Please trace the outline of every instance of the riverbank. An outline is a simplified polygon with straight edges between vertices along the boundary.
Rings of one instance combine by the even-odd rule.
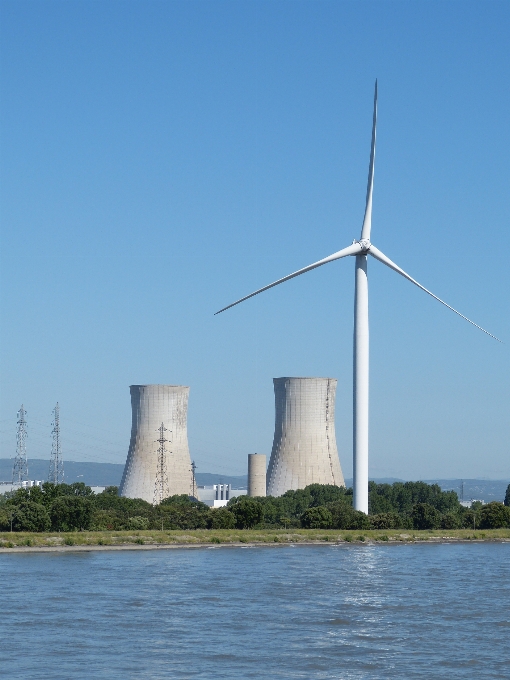
[[[10,552],[38,552],[141,549],[149,550],[167,548],[197,547],[225,545],[234,547],[287,544],[360,544],[428,542],[433,543],[441,542],[510,541],[510,529],[484,530],[428,530],[424,531],[404,530],[359,530],[353,531],[297,529],[287,530],[250,530],[134,531],[46,533],[8,532],[0,533],[0,554]]]

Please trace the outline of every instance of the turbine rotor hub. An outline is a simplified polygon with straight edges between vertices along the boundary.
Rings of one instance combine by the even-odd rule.
[[[358,242],[362,249],[362,252],[365,253],[369,251],[371,246],[370,240],[368,239],[362,239],[358,241]]]

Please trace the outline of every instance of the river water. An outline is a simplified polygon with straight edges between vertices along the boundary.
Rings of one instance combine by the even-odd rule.
[[[377,679],[510,678],[510,543],[476,543],[472,544],[426,544],[317,546],[231,547],[145,551],[0,554],[0,569],[2,589],[0,676],[12,679],[195,679],[293,678],[318,679]]]

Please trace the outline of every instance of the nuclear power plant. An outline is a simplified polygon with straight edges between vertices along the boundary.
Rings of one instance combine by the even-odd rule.
[[[132,385],[130,388],[132,412],[132,422],[131,437],[127,459],[119,491],[120,495],[132,498],[141,498],[153,504],[158,470],[158,432],[162,424],[166,430],[164,434],[165,442],[159,446],[164,448],[163,452],[167,483],[163,497],[179,494],[191,495],[192,491],[192,475],[187,433],[187,418],[189,387],[170,385]]]
[[[345,486],[337,449],[335,431],[335,401],[337,380],[332,378],[308,378],[282,377],[273,379],[275,398],[275,428],[273,445],[266,478],[266,456],[262,454],[248,454],[248,484],[247,495],[253,497],[280,496],[289,490],[301,489],[313,483]],[[130,445],[119,492],[123,496],[143,499],[151,503],[158,503],[166,497],[179,494],[193,495],[193,475],[187,435],[187,418],[189,387],[170,385],[131,385],[132,424]],[[228,484],[217,484],[214,488],[216,496],[213,500],[214,506],[224,504],[231,498]]]
[[[279,496],[290,490],[300,489],[314,483],[341,486],[345,485],[338,454],[335,433],[335,400],[337,380],[330,378],[302,378],[282,377],[273,379],[275,396],[275,429],[273,445],[267,475],[267,494],[271,496]]]

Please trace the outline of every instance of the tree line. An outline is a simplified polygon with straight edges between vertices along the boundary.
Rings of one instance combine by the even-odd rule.
[[[97,531],[109,530],[236,529],[306,528],[315,529],[439,529],[476,528],[485,529],[510,527],[510,484],[507,490],[504,503],[474,504],[473,508],[463,508],[455,491],[444,491],[436,484],[430,485],[423,482],[411,482],[388,484],[369,483],[369,515],[354,510],[352,488],[314,484],[300,490],[288,491],[280,497],[256,497],[238,496],[231,499],[225,508],[212,509],[187,495],[171,496],[155,507],[144,500],[119,497],[117,487],[107,487],[101,494],[95,494],[83,483],[56,485],[48,482],[39,487],[20,489],[0,496],[0,530],[37,532],[90,530]]]

